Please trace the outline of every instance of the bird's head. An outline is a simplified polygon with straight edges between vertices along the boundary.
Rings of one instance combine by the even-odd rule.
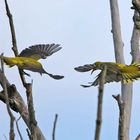
[[[101,65],[102,67],[103,62],[97,61],[96,62],[92,64],[93,71],[94,70],[100,69]]]
[[[103,62],[97,61],[95,63],[91,64],[92,66],[92,70],[91,74],[96,70],[101,69],[101,64],[102,66]]]

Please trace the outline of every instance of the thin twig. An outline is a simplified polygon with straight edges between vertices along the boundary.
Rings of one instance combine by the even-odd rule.
[[[18,56],[18,52],[16,40],[16,36],[14,26],[12,15],[9,8],[7,1],[8,0],[5,0],[5,5],[8,18],[9,18],[9,22],[11,33],[13,46],[12,49],[14,52],[15,56]]]
[[[125,136],[124,133],[125,135],[124,130],[125,132],[124,125],[124,102],[122,100],[120,95],[114,96],[116,95],[112,95],[115,100],[117,101],[119,109],[119,126],[118,130],[119,128],[118,139],[121,140],[126,140],[125,137]]]
[[[9,100],[7,88],[6,83],[6,81],[4,77],[2,77],[3,79],[2,78],[3,84],[2,82],[3,85],[4,93],[6,101],[7,112],[8,112],[10,119],[10,129],[9,138],[10,140],[14,140],[15,136],[14,129],[14,124],[15,118],[10,109]],[[2,58],[1,60],[1,68],[4,75],[4,66]]]
[[[94,139],[97,140],[101,139],[100,138],[101,127],[102,121],[102,112],[103,98],[104,85],[105,81],[106,74],[107,66],[104,66],[104,69],[102,70],[101,77],[99,83],[99,88],[98,99],[97,112],[96,127],[95,131],[95,135]]]
[[[12,15],[9,8],[7,1],[8,0],[5,0],[5,4],[7,15],[9,20],[10,30],[11,30],[12,42],[13,46],[12,49],[16,57],[17,55],[18,57],[18,51],[16,37],[14,25]],[[22,70],[19,68],[18,68],[21,80],[25,88],[26,84],[26,80],[25,79],[23,70]]]
[[[55,117],[53,125],[52,138],[52,140],[55,140],[56,130],[56,126],[58,118],[58,114],[56,114]]]
[[[21,140],[23,140],[23,138],[20,131],[18,123],[19,119],[20,121],[21,115],[16,121],[16,127]]]

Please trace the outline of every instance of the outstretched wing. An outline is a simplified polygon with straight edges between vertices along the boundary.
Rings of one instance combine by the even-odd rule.
[[[61,48],[59,44],[37,44],[39,45],[34,45],[29,47],[29,48],[24,49],[19,55],[19,57],[28,57],[32,58],[36,60],[38,60],[42,58],[42,59],[46,59],[47,57],[60,50]]]
[[[140,77],[140,64],[138,63],[134,63],[130,65],[125,67],[121,70],[123,81],[125,83],[129,83],[134,82],[134,81],[139,79]]]
[[[122,76],[120,75],[118,75],[112,72],[108,71],[107,71],[105,79],[105,83],[115,82],[113,81],[118,82],[122,80]],[[89,85],[80,85],[85,88],[87,87],[96,86],[99,84],[99,83],[101,75],[101,71],[97,76],[96,80],[94,82],[90,82]]]

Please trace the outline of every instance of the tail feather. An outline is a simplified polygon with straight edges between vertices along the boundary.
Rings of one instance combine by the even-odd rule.
[[[59,80],[64,78],[64,76],[58,75],[54,75],[50,73],[49,73],[44,70],[43,74],[44,73],[48,75],[52,78],[56,80]]]

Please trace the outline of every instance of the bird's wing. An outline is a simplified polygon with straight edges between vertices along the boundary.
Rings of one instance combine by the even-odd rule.
[[[120,78],[122,77],[112,72],[108,71],[107,72],[105,79],[105,83],[115,82],[113,81],[117,82],[121,81],[122,78]],[[94,82],[90,82],[89,85],[81,85],[82,87],[86,87],[97,86],[99,83],[101,75],[102,72],[100,72],[97,76],[96,80]]]
[[[134,82],[134,81],[139,79],[140,77],[140,72],[136,72],[138,73],[124,73],[122,74],[123,82],[126,83],[130,83]]]
[[[126,65],[122,64],[111,62],[107,62],[105,63],[107,67],[107,69],[109,72],[110,73],[116,73],[116,74],[121,72],[121,68],[125,66]]]
[[[61,48],[59,44],[37,44],[39,45],[34,45],[27,48],[22,51],[19,55],[21,57],[28,57],[32,58],[36,60],[43,59],[47,59],[45,58],[60,50]]]
[[[88,64],[81,66],[73,68],[77,71],[80,72],[85,72],[89,71],[93,69],[93,64]]]
[[[140,77],[140,64],[138,63],[134,63],[130,65],[125,67],[121,70],[123,82],[125,83],[129,83],[134,82],[134,81],[139,79]]]

